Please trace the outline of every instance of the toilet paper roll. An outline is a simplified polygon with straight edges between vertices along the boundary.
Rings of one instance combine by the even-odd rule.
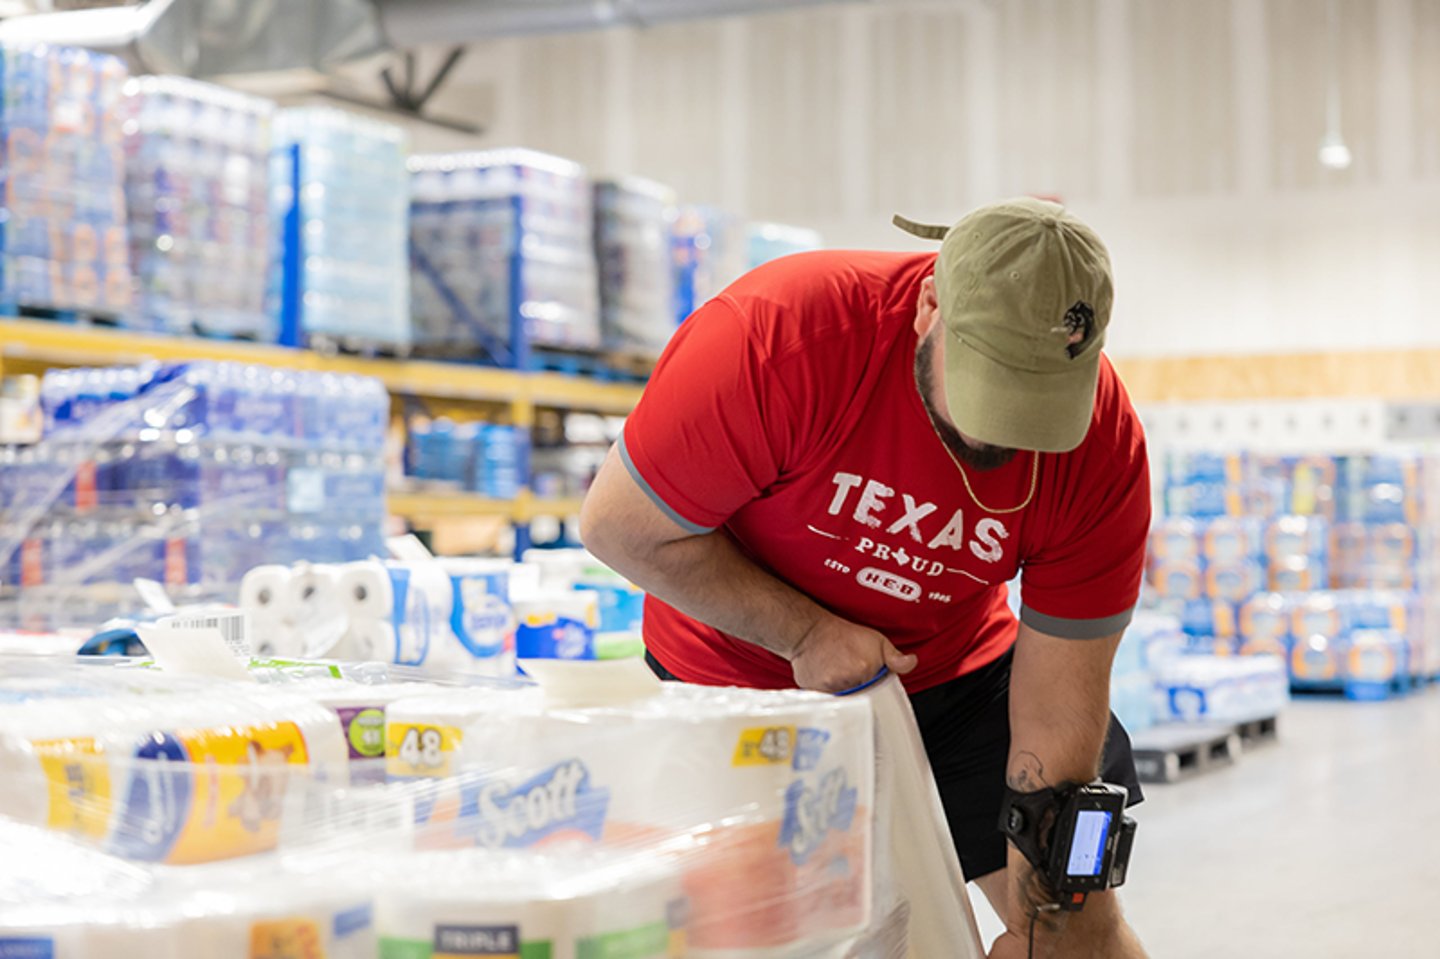
[[[250,625],[250,642],[252,653],[257,658],[297,659],[306,656],[306,646],[299,631],[289,623],[278,617],[268,617],[258,620],[252,619]]]
[[[394,594],[389,571],[383,563],[374,560],[347,564],[341,568],[339,586],[342,602],[351,621],[362,620],[371,622],[388,621],[394,617]]]
[[[348,781],[346,744],[334,714],[314,703],[266,690],[248,694],[227,687],[224,695],[187,693],[143,698],[93,698],[80,711],[64,698],[0,706],[0,814],[70,833],[128,859],[190,864],[274,849],[288,804],[303,798],[306,782],[342,784]]]
[[[395,628],[387,621],[352,620],[345,637],[333,652],[333,658],[344,661],[393,663],[397,661],[397,642]]]
[[[318,565],[302,565],[294,570],[286,587],[282,608],[285,618],[291,625],[301,645],[305,658],[324,658],[337,645],[347,630],[349,619],[342,601],[340,587],[340,572],[337,567]]]
[[[277,565],[262,565],[247,572],[241,581],[239,605],[243,608],[249,610],[258,618],[264,616],[267,612],[277,617],[281,616],[285,608],[285,601],[292,572],[288,567]]]
[[[389,874],[399,865],[412,880],[385,885],[377,896],[376,921],[383,956],[427,957],[445,955],[542,955],[557,959],[582,959],[593,956],[624,956],[628,959],[668,959],[687,954],[686,905],[676,869],[662,860],[596,854],[555,857],[467,850],[415,854],[384,867]]]

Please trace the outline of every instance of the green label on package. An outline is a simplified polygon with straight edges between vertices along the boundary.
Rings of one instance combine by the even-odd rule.
[[[683,941],[677,941],[682,934],[672,931],[666,923],[661,922],[621,932],[609,933],[583,939],[577,943],[576,959],[664,959],[671,956],[683,955]]]
[[[553,959],[553,947],[549,941],[519,943],[518,950],[507,953],[437,952],[433,941],[381,937],[379,947],[379,959],[476,959],[482,955],[487,959]]]

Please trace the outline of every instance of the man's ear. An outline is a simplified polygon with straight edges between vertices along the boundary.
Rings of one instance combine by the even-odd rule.
[[[914,327],[917,334],[920,338],[924,338],[934,326],[939,318],[938,302],[933,275],[925,278],[922,282],[917,302],[915,322]]]

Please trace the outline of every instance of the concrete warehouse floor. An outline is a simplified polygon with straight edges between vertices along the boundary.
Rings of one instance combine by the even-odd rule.
[[[1126,911],[1154,959],[1274,959],[1362,957],[1433,959],[1440,956],[1434,895],[1440,888],[1440,688],[1432,686],[1419,694],[1376,704],[1309,698],[1294,701],[1280,720],[1280,741],[1245,754],[1237,764],[1172,786],[1147,786],[1147,801],[1132,812],[1139,825],[1129,882],[1123,893]],[[984,941],[989,943],[1001,926],[972,885]]]

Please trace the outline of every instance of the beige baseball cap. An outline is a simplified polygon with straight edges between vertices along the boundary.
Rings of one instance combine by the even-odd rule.
[[[1031,198],[1019,198],[981,207],[948,228],[919,224],[897,215],[893,223],[915,236],[943,241],[934,274],[940,316],[945,328],[944,386],[951,418],[962,434],[989,445],[1046,452],[1067,452],[1082,444],[1091,422],[1101,351],[1114,297],[1108,252],[1094,231],[1058,204]]]

